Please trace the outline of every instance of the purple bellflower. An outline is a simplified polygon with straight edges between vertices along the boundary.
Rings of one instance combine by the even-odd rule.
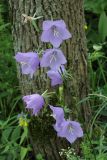
[[[49,42],[56,48],[58,48],[63,41],[64,40],[71,38],[71,33],[67,30],[65,22],[62,20],[54,20],[56,21],[51,20],[47,20],[43,22],[43,31],[41,37],[41,41],[45,42]]]
[[[50,109],[52,110],[53,114],[52,115],[56,121],[56,122],[53,126],[56,131],[59,132],[61,127],[62,122],[65,121],[64,117],[64,113],[63,108],[59,107],[54,107],[50,105]]]
[[[63,108],[50,106],[50,108],[53,112],[53,117],[55,118],[56,122],[53,126],[56,131],[58,136],[61,137],[65,138],[71,143],[72,143],[78,138],[83,136],[83,131],[79,123],[74,121],[66,120],[65,121]]]
[[[78,138],[83,136],[83,131],[79,123],[75,121],[65,120],[67,121],[63,121],[59,126],[57,123],[56,121],[56,123],[54,127],[54,128],[57,132],[57,134],[59,137],[63,137],[67,139],[70,143],[72,143]]]
[[[51,79],[51,86],[55,86],[59,84],[62,84],[63,82],[62,78],[59,72],[58,71],[50,70],[47,72],[48,77]]]
[[[40,63],[41,67],[49,67],[54,70],[56,70],[62,65],[67,63],[66,59],[61,50],[60,49],[56,49],[52,48],[54,49],[47,49],[44,53]]]
[[[63,123],[61,122],[64,121],[64,113],[63,108],[59,107],[54,107],[50,105],[50,109],[52,110],[53,114],[52,115],[58,124],[59,124]]]
[[[35,115],[37,115],[41,109],[44,105],[45,104],[44,99],[41,95],[37,94],[31,94],[33,95],[28,95],[23,97],[23,101],[25,102],[27,106],[26,107],[27,109],[31,109],[32,113]]]
[[[21,65],[22,74],[30,74],[31,78],[32,78],[34,73],[37,69],[39,65],[40,61],[39,60],[38,54],[35,52],[30,52],[24,53],[18,52],[15,56],[16,61],[20,63]]]
[[[56,85],[64,83],[63,82],[62,75],[65,69],[64,66],[62,66],[57,70],[49,70],[47,73],[48,76],[51,80],[51,86],[55,86]]]

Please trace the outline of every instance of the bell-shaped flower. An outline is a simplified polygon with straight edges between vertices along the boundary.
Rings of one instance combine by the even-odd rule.
[[[57,132],[57,134],[59,137],[63,137],[67,139],[70,143],[72,143],[78,138],[83,136],[83,131],[79,123],[75,121],[66,120],[64,121],[59,125],[56,121],[56,125],[55,123],[54,128]]]
[[[56,70],[62,65],[67,63],[67,61],[65,57],[60,49],[56,49],[52,48],[54,49],[47,49],[44,53],[43,55],[40,63],[41,67],[49,67],[54,70]]]
[[[59,132],[60,131],[62,122],[66,121],[65,120],[64,116],[64,112],[63,108],[59,107],[55,107],[50,105],[50,109],[52,110],[53,114],[52,113],[53,118],[57,121],[56,122],[53,126],[56,131]]]
[[[56,21],[51,20],[47,20],[43,22],[43,31],[41,37],[41,41],[45,42],[49,42],[56,48],[58,48],[63,41],[64,40],[71,38],[71,33],[67,30],[65,22],[62,20],[54,20]]]
[[[55,86],[59,84],[62,84],[63,82],[62,78],[59,72],[54,70],[49,70],[47,73],[48,76],[51,80],[51,86]]]
[[[57,70],[50,70],[47,72],[47,76],[51,79],[51,86],[55,86],[59,84],[62,84],[63,82],[62,75],[65,69],[64,66],[62,66]]]
[[[31,110],[34,115],[37,115],[44,105],[45,103],[44,99],[41,95],[37,94],[33,94],[31,95],[27,95],[23,97],[23,100],[26,104],[26,108],[30,110]]]
[[[64,113],[63,108],[59,107],[54,107],[50,105],[50,109],[52,110],[53,114],[52,115],[56,121],[58,123],[56,124],[60,124],[65,120],[64,117]]]
[[[39,60],[38,54],[35,52],[30,52],[24,53],[18,52],[15,56],[16,61],[20,63],[21,64],[21,68],[22,74],[30,74],[31,78],[32,78],[34,73],[37,69],[39,65],[40,61]]]

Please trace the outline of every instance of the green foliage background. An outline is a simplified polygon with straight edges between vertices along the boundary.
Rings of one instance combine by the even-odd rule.
[[[85,0],[84,3],[85,12],[86,16],[86,19],[89,25],[88,28],[89,26],[87,34],[88,41],[92,41],[90,42],[95,43],[105,42],[107,35],[107,14],[106,16],[107,10],[107,1],[105,0]]]
[[[8,4],[7,6],[6,1],[0,1],[0,103],[1,109],[0,116],[4,116],[3,117],[7,116],[7,115],[11,109],[12,102],[15,101],[16,97],[18,97],[18,81],[16,75],[16,66],[13,57],[13,48],[12,41],[11,30],[11,26],[9,21],[9,17]],[[7,109],[8,107],[8,111]],[[3,3],[4,2],[6,3]]]

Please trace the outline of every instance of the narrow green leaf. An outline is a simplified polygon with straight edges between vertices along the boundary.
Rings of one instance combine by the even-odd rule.
[[[7,153],[9,149],[9,145],[8,145],[4,148],[3,152],[0,153],[3,154]]]
[[[32,19],[32,24],[37,32],[39,32],[39,29],[35,21],[33,20]]]
[[[29,148],[21,147],[21,151],[20,154],[21,160],[24,160],[25,156],[27,155],[28,149]]]
[[[9,142],[9,138],[12,131],[12,128],[9,128],[5,129],[2,133],[2,139],[1,137],[2,143],[7,143],[8,140]]]
[[[19,126],[15,128],[12,133],[11,139],[12,141],[16,141],[19,137],[20,136],[21,128]]]
[[[100,36],[102,42],[104,42],[107,35],[107,17],[105,11],[103,11],[100,16],[98,28]]]
[[[0,25],[0,31],[4,30],[4,29],[10,25],[10,23],[8,23],[6,24]]]
[[[20,146],[22,144],[27,137],[28,135],[28,128],[26,127],[24,127],[24,131],[22,135],[21,134]]]

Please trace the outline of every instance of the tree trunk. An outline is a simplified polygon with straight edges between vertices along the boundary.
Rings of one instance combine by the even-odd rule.
[[[14,46],[15,53],[19,51],[24,52],[35,50],[38,48],[38,44],[42,48],[43,45],[41,44],[39,36],[40,34],[36,31],[34,27],[29,20],[25,24],[23,14],[25,14],[32,17],[37,10],[38,17],[39,16],[43,15],[43,19],[37,21],[37,25],[41,30],[43,20],[47,20],[52,18],[57,19],[63,19],[67,25],[69,30],[72,34],[72,39],[65,41],[62,46],[62,50],[63,50],[67,59],[67,68],[72,75],[72,79],[66,83],[67,85],[64,91],[65,100],[69,108],[71,108],[74,115],[77,119],[77,116],[82,115],[86,123],[89,119],[90,112],[87,103],[81,104],[78,110],[79,111],[79,115],[78,114],[75,109],[76,103],[86,97],[88,92],[87,77],[87,57],[86,55],[87,51],[85,34],[84,27],[84,17],[83,4],[83,0],[26,0],[9,0],[11,12],[11,15],[13,26],[12,30]],[[35,153],[42,153],[45,157],[45,159],[50,160],[60,160],[61,158],[59,154],[60,149],[67,146],[65,141],[61,140],[50,134],[51,130],[49,125],[47,130],[49,131],[43,132],[42,136],[38,138],[37,134],[38,130],[36,132],[35,125],[36,122],[32,122],[30,130],[32,136],[31,140],[35,151]],[[22,95],[26,95],[32,93],[38,92],[41,93],[50,87],[48,81],[43,81],[43,78],[41,74],[41,69],[39,72],[33,79],[34,80],[30,80],[25,76],[21,75],[20,71],[18,66],[18,76],[22,93]],[[43,123],[47,125],[47,121]],[[48,133],[46,137],[46,132]]]

